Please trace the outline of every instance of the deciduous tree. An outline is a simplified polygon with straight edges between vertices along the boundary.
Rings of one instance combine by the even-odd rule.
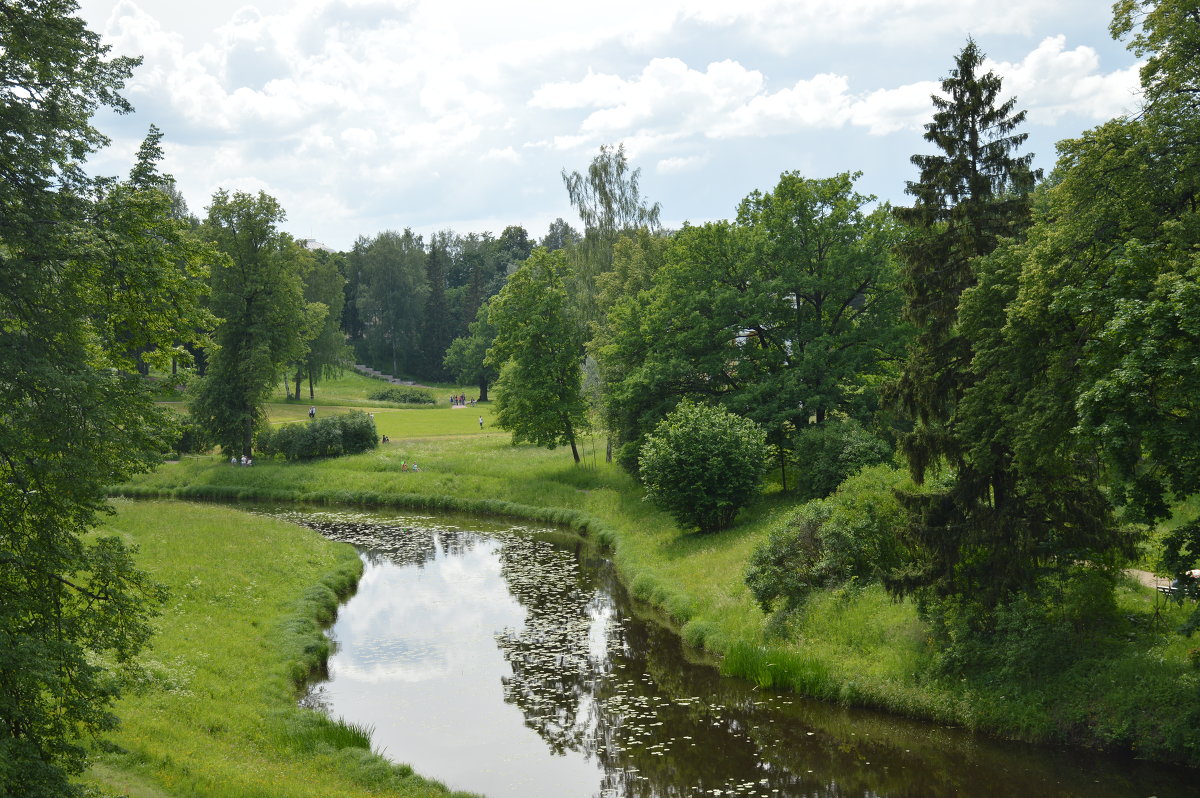
[[[205,322],[197,300],[207,253],[170,214],[170,197],[152,186],[106,182],[101,188],[84,175],[80,161],[107,141],[89,122],[96,109],[130,110],[119,93],[136,60],[107,57],[108,50],[74,13],[75,3],[46,0],[0,4],[0,322],[0,795],[40,798],[75,794],[67,778],[86,766],[83,735],[115,726],[112,704],[119,685],[105,664],[127,662],[144,646],[163,590],[134,565],[132,550],[117,537],[87,538],[99,514],[106,511],[106,486],[156,464],[173,427],[166,412],[157,409],[146,383],[136,372],[136,351],[167,365],[177,344]]]
[[[571,313],[566,287],[566,263],[563,253],[537,249],[514,273],[505,287],[491,302],[488,316],[497,333],[485,360],[487,365],[500,371],[496,417],[499,427],[512,431],[514,443],[529,442],[550,448],[569,444],[576,464],[580,459],[576,438],[588,425],[586,406],[581,390],[582,329]]]
[[[251,456],[255,429],[264,419],[264,404],[286,367],[306,353],[306,342],[316,336],[326,310],[324,305],[305,303],[302,277],[312,256],[276,228],[286,215],[275,199],[261,192],[257,195],[221,190],[215,193],[203,228],[226,256],[213,267],[210,307],[220,320],[214,335],[216,347],[210,356],[208,369],[192,405],[192,415],[228,453]]]

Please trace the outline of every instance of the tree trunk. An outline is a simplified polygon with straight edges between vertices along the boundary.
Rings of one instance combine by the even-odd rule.
[[[606,437],[606,463],[612,464],[613,460],[613,450],[612,441],[611,437]]]
[[[298,368],[295,377],[295,398],[298,402],[301,397],[301,381],[304,373]]]
[[[243,456],[248,458],[252,456],[253,436],[253,422],[252,418],[248,417],[245,423],[243,442]]]
[[[787,487],[786,474],[786,456],[782,447],[779,447],[779,460],[781,471],[781,482],[782,492],[786,493],[788,489]]]
[[[565,433],[569,441],[575,464],[579,464],[581,460],[577,447],[573,428],[569,418],[564,417]]]
[[[489,401],[488,398],[488,382],[486,378],[481,378],[479,382],[479,397],[478,401],[483,402]]]

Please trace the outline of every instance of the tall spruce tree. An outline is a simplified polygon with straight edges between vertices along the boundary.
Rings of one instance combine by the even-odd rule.
[[[901,375],[892,389],[893,398],[913,426],[900,442],[915,481],[920,485],[934,469],[945,467],[939,484],[907,497],[913,519],[907,534],[915,559],[892,575],[890,586],[901,595],[929,586],[939,595],[974,595],[985,605],[995,604],[1028,580],[1028,575],[995,566],[1004,553],[996,548],[1005,537],[1004,521],[1014,521],[1006,509],[1014,479],[1009,456],[993,451],[985,465],[968,455],[958,419],[960,401],[972,382],[972,345],[959,326],[959,300],[977,281],[975,259],[994,250],[1002,238],[1016,235],[1029,223],[1029,196],[1040,174],[1029,166],[1033,155],[1017,154],[1028,134],[1014,132],[1026,117],[1012,98],[1001,102],[1001,79],[992,72],[981,73],[984,56],[974,41],[969,39],[933,101],[936,111],[923,136],[941,152],[911,157],[921,173],[905,190],[915,198],[913,206],[894,210],[905,231],[897,252],[901,259],[906,316],[918,332]]]

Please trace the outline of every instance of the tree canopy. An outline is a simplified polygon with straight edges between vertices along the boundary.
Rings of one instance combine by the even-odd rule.
[[[155,184],[152,152],[138,162],[143,169],[130,182],[96,181],[85,176],[80,161],[107,142],[89,121],[98,109],[130,110],[120,92],[137,60],[108,57],[108,48],[72,14],[74,3],[32,0],[0,6],[0,301],[0,593],[0,794],[33,798],[75,794],[67,778],[86,766],[80,735],[110,728],[117,722],[110,709],[119,687],[108,666],[130,661],[146,643],[163,591],[134,565],[133,552],[117,537],[86,537],[105,505],[106,486],[155,465],[175,424],[155,405],[146,381],[137,372],[141,355],[167,363],[192,331],[208,324],[198,299],[212,255],[171,212],[172,199]]]

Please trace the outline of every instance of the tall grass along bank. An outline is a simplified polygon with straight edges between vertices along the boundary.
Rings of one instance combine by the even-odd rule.
[[[249,499],[455,510],[562,523],[610,544],[620,574],[635,595],[665,611],[687,642],[720,656],[725,673],[749,678],[762,686],[964,726],[1012,738],[1129,750],[1146,757],[1200,764],[1200,675],[1187,652],[1199,644],[1171,633],[1184,609],[1164,604],[1151,592],[1131,584],[1120,591],[1120,623],[1104,647],[1037,655],[1057,658],[1052,666],[953,679],[937,675],[930,636],[910,603],[894,603],[878,586],[853,584],[814,595],[798,613],[769,622],[743,582],[750,555],[795,505],[791,497],[769,492],[740,515],[733,529],[710,535],[682,534],[668,517],[642,500],[641,490],[632,479],[584,446],[586,467],[577,467],[560,451],[510,446],[506,437],[484,434],[472,437],[409,439],[361,456],[301,464],[266,463],[249,468],[232,467],[213,458],[187,458],[115,490],[123,495],[218,499]],[[405,470],[417,461],[421,471]]]

